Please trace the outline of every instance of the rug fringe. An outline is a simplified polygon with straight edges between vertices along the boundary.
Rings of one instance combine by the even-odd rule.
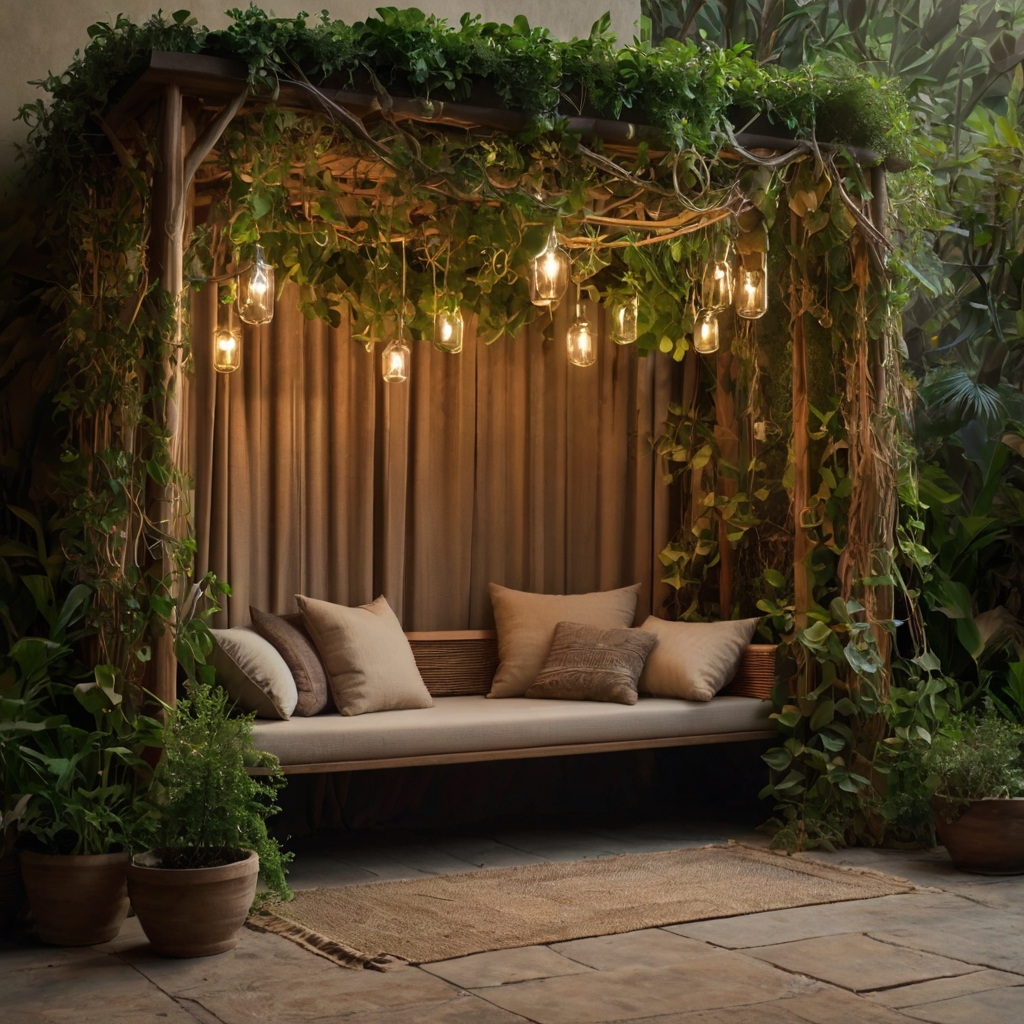
[[[252,915],[245,924],[253,930],[279,935],[314,953],[342,966],[353,969],[360,968],[386,972],[389,964],[395,962],[393,957],[382,954],[373,955],[358,951],[336,940],[328,938],[301,925],[270,914]]]
[[[881,881],[902,883],[914,890],[922,890],[926,888],[919,885],[902,876],[894,875],[875,869],[852,865],[830,864],[807,856],[807,851],[790,852],[785,850],[757,846],[753,844],[731,840],[727,840],[727,847],[741,848],[784,858],[801,865],[814,865],[838,871],[877,879]]]

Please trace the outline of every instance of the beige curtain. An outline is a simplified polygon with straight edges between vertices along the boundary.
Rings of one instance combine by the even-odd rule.
[[[664,417],[673,384],[673,364],[662,355],[639,359],[633,347],[616,347],[606,338],[602,309],[588,306],[590,321],[601,326],[598,365],[586,369],[569,366],[563,341],[572,310],[564,303],[547,338],[539,325],[489,346],[478,342],[470,318],[461,356],[440,354],[427,342],[413,343],[410,380],[393,386],[381,380],[379,352],[369,353],[347,333],[301,317],[290,285],[270,326],[245,329],[241,370],[226,376],[213,372],[210,340],[217,310],[212,288],[193,299],[194,366],[188,405],[198,572],[213,571],[233,587],[219,624],[247,623],[249,605],[280,613],[294,611],[296,592],[344,604],[365,603],[383,592],[408,630],[483,628],[493,625],[487,586],[490,581],[525,590],[552,593],[583,592],[643,582],[639,619],[664,601],[657,553],[668,540],[668,495],[648,441]]]

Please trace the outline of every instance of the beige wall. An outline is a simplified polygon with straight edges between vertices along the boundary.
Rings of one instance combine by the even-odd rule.
[[[151,0],[0,0],[0,23],[4,31],[0,44],[0,174],[6,173],[14,163],[15,144],[24,138],[24,124],[12,120],[20,106],[45,94],[26,83],[67,67],[75,51],[88,43],[87,26],[121,12],[138,20],[147,17],[160,7],[167,11],[188,7],[201,23],[217,28],[228,21],[220,12],[232,6],[247,6],[242,0],[178,0],[174,3]],[[534,25],[545,25],[561,38],[585,35],[602,12],[611,11],[613,28],[621,41],[633,39],[640,0],[448,0],[423,0],[407,3],[457,22],[464,10],[470,9],[489,20],[510,21],[518,14],[524,14]],[[384,0],[264,0],[262,7],[284,17],[300,11],[328,9],[333,16],[354,22],[372,13]]]

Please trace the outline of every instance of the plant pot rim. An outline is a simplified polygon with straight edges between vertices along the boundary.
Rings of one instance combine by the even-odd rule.
[[[159,867],[136,864],[133,859],[128,862],[128,876],[137,880],[152,879],[159,877],[161,885],[191,885],[205,881],[220,881],[243,876],[258,871],[258,854],[253,850],[245,850],[246,856],[239,860],[215,866],[192,868]]]
[[[101,854],[44,854],[27,850],[19,850],[18,855],[22,860],[26,860],[30,863],[45,864],[61,864],[88,863],[95,865],[102,865],[120,863],[129,863],[129,853],[125,851]]]
[[[1024,797],[984,797],[980,798],[976,798],[965,801],[965,805],[980,803],[1005,803],[1024,802]],[[933,793],[933,798],[945,802],[950,802],[953,798],[939,792]]]

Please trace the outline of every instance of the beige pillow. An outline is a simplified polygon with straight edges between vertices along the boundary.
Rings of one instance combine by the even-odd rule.
[[[759,618],[704,623],[674,622],[650,616],[642,625],[641,629],[658,634],[658,642],[648,657],[639,684],[640,691],[658,696],[700,701],[709,701],[734,678],[745,649],[754,635]]]
[[[493,583],[489,585],[498,636],[500,663],[492,684],[488,697],[522,697],[536,679],[548,655],[558,622],[567,621],[606,628],[627,628],[633,625],[640,584],[618,590],[577,595],[543,595],[516,591]]]
[[[209,661],[215,669],[218,683],[224,687],[243,711],[256,713],[257,717],[287,720],[295,710],[298,698],[297,687],[289,669],[279,653],[269,642],[247,626],[227,629],[210,629],[214,644]]]
[[[378,711],[433,707],[433,702],[420,675],[409,643],[396,616],[383,596],[368,605],[353,608],[295,595],[305,623],[323,660],[335,705],[341,714],[349,716]]]
[[[556,627],[549,654],[536,680],[526,692],[525,697],[613,702],[632,705],[637,702],[637,683],[647,656],[658,640],[655,634],[639,629],[610,629],[562,621]]]

